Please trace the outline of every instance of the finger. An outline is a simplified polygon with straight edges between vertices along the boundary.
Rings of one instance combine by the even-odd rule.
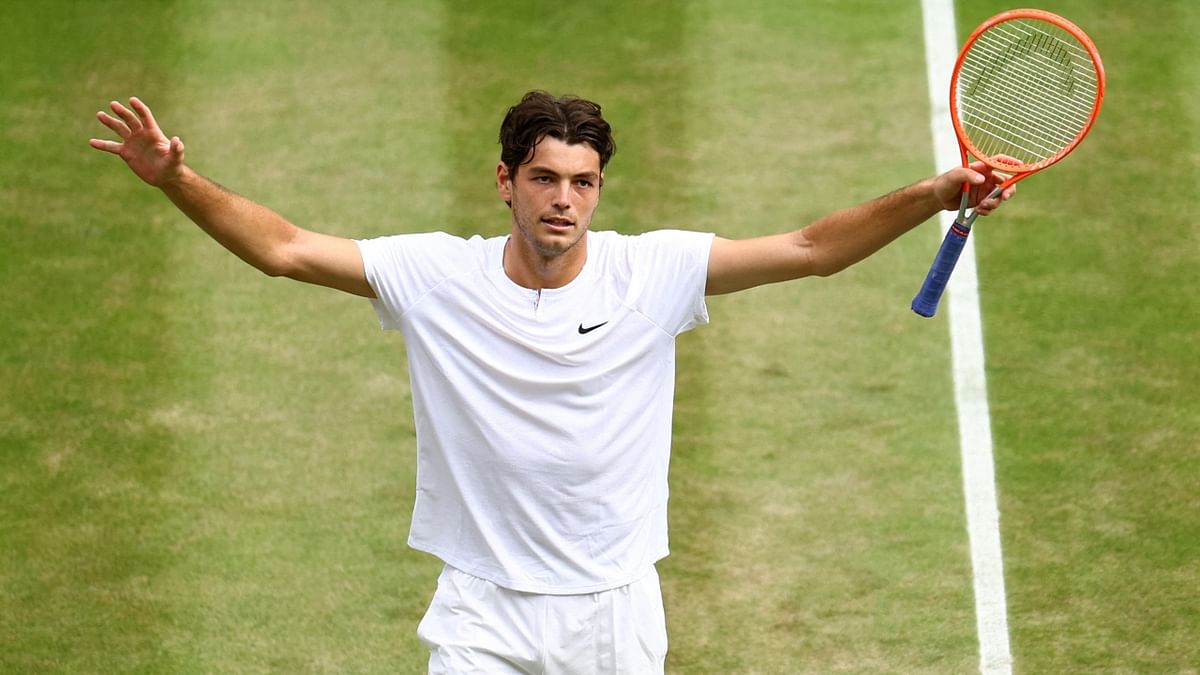
[[[980,175],[985,180],[991,177],[992,173],[992,167],[981,161],[977,160],[969,164],[970,170]]]
[[[986,182],[990,176],[990,168],[986,165],[979,162],[972,162],[969,166],[961,169],[964,174],[964,180],[976,185]]]
[[[90,146],[96,149],[114,154],[119,154],[123,144],[112,141],[92,138],[89,142]]]
[[[142,129],[142,123],[135,114],[115,100],[109,104],[112,109],[128,126],[131,132],[136,132]]]
[[[181,161],[184,155],[184,150],[185,150],[183,142],[177,136],[172,138],[170,144],[170,150],[174,158]]]
[[[992,213],[1001,206],[1002,202],[1011,197],[1013,193],[1013,189],[1011,187],[995,197],[988,197],[982,201],[976,210],[981,215],[988,215]]]
[[[130,97],[130,104],[139,116],[141,120],[147,128],[156,129],[160,129],[150,109],[146,104],[136,97]]]
[[[984,189],[988,179],[987,175],[976,170],[972,169],[962,169],[962,181],[968,185],[973,197]]]
[[[127,125],[122,121],[115,118],[102,111],[97,113],[97,119],[106,126],[115,132],[123,139],[127,138],[131,135],[131,131]]]
[[[942,177],[945,180],[960,187],[965,183],[969,185],[973,185],[977,184],[983,180],[982,175],[971,169],[964,167],[957,167],[946,172]]]

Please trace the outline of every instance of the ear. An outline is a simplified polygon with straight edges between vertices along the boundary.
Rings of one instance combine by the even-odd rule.
[[[496,169],[496,184],[498,192],[504,202],[511,207],[512,201],[512,177],[507,166],[504,162],[498,162]]]

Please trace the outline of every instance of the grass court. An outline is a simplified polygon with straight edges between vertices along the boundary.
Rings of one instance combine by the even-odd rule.
[[[359,238],[408,231],[502,234],[509,214],[492,187],[502,113],[529,88],[582,95],[602,103],[619,145],[593,227],[633,232],[672,226],[740,237],[783,231],[933,173],[919,1],[517,3],[49,0],[10,6],[0,20],[0,273],[0,671],[15,673],[423,673],[426,654],[414,635],[441,565],[404,545],[413,496],[415,445],[402,339],[380,331],[366,301],[261,275],[223,251],[113,157],[88,148],[88,137],[109,135],[93,116],[113,98],[143,97],[198,171],[312,229]],[[1109,94],[1093,135],[1063,164],[1021,184],[1018,198],[976,229],[1011,642],[1017,673],[1197,673],[1200,653],[1200,232],[1195,223],[1200,172],[1200,5],[1188,0],[1046,0],[1038,5],[1074,20],[1094,38],[1107,64]],[[977,641],[945,312],[928,322],[907,309],[940,240],[930,223],[844,274],[710,299],[711,324],[680,339],[671,486],[672,555],[660,564],[671,637],[669,673],[977,673]],[[957,2],[958,37],[1007,5],[991,0]]]

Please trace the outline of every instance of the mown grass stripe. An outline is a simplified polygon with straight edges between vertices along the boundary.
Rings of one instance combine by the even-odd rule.
[[[689,600],[672,642],[680,672],[961,672],[974,660],[969,564],[962,538],[961,481],[949,417],[953,399],[943,370],[945,339],[907,312],[906,269],[917,279],[927,261],[919,238],[909,237],[834,279],[801,281],[709,300],[714,324],[687,336],[680,350],[697,349],[715,365],[705,401],[688,398],[683,379],[677,409],[681,424],[673,467],[673,554],[664,565],[664,583],[675,579]],[[927,146],[910,133],[926,124],[919,6],[863,3],[738,8],[719,2],[692,8],[693,100],[701,113],[692,117],[688,152],[697,158],[689,181],[702,202],[695,227],[737,238],[783,231],[928,174]],[[856,21],[862,11],[873,11],[874,22]]]
[[[1012,660],[1009,645],[1006,602],[997,505],[990,419],[984,363],[984,354],[975,257],[975,238],[970,238],[967,243],[947,290],[956,407],[963,467],[963,480],[974,583],[981,672],[991,675],[1012,673]],[[961,164],[950,121],[946,90],[958,51],[953,0],[922,0],[925,49],[936,171],[944,171]],[[953,224],[955,213],[944,210],[939,217],[939,238]]]
[[[1026,672],[1190,672],[1200,660],[1200,583],[1200,453],[1200,341],[1200,230],[1194,223],[1200,181],[1200,41],[1200,4],[1187,0],[1132,4],[1113,0],[1058,0],[1045,6],[1077,23],[1094,39],[1105,62],[1109,88],[1097,124],[1083,144],[1059,165],[1022,183],[1017,197],[982,235],[979,257],[988,344],[988,375],[1004,525],[1003,533],[1012,647],[1018,670]],[[961,32],[1005,7],[978,0],[958,0]]]
[[[58,672],[175,671],[179,663],[163,648],[165,627],[175,620],[173,600],[157,580],[170,565],[170,477],[181,450],[179,439],[150,413],[158,401],[176,392],[174,344],[162,325],[175,299],[162,279],[169,274],[171,240],[152,194],[140,193],[115,201],[107,190],[115,185],[133,187],[114,158],[102,157],[87,147],[87,137],[106,133],[92,116],[112,98],[158,82],[154,56],[176,30],[171,4],[143,7],[122,20],[115,6],[49,2],[21,6],[0,21],[0,43],[6,44],[5,73],[0,80],[0,221],[0,266],[5,280],[0,302],[0,606],[0,672]],[[115,45],[108,38],[126,29],[145,37]]]
[[[284,279],[268,279],[229,254],[176,214],[179,229],[173,283],[184,302],[171,319],[188,341],[179,355],[188,377],[186,390],[166,405],[189,438],[190,457],[173,479],[192,500],[181,514],[188,544],[179,550],[169,582],[186,619],[175,634],[174,647],[194,670],[208,672],[417,672],[427,660],[413,630],[435,585],[436,565],[404,545],[415,474],[413,431],[402,342],[380,330],[368,302]],[[342,236],[365,237],[440,226],[447,203],[440,44],[445,20],[442,3],[296,3],[275,1],[245,7],[198,3],[185,6],[190,38],[180,46],[190,86],[173,110],[159,110],[159,121],[179,129],[195,168],[239,193],[272,207],[301,226]]]

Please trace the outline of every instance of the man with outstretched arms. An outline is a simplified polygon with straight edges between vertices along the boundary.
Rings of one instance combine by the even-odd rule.
[[[97,116],[121,141],[91,139],[92,147],[119,155],[142,180],[156,187],[215,240],[264,273],[326,286],[370,299],[384,328],[402,330],[408,351],[418,449],[418,482],[409,543],[446,563],[431,605],[417,631],[430,650],[429,672],[527,673],[532,672],[662,672],[667,644],[656,562],[667,554],[667,489],[676,335],[708,321],[704,297],[813,275],[828,276],[858,262],[943,209],[958,209],[962,183],[969,183],[980,214],[988,214],[1013,193],[979,200],[999,183],[982,164],[958,168],[829,215],[794,231],[741,240],[675,229],[630,236],[589,229],[615,145],[599,106],[583,99],[531,92],[507,112],[500,129],[501,157],[495,169],[497,190],[512,212],[505,236],[461,238],[442,233],[410,234],[358,241],[311,232],[199,175],[184,163],[184,143],[163,133],[146,104],[135,98]]]

